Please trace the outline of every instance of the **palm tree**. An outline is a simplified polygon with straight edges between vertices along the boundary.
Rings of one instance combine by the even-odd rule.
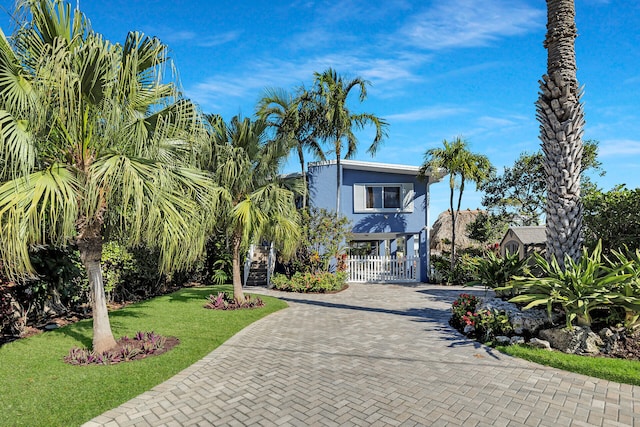
[[[284,187],[277,176],[285,154],[280,149],[279,145],[267,140],[267,122],[261,118],[255,121],[234,116],[227,125],[219,116],[207,116],[211,127],[211,141],[215,155],[206,167],[214,172],[216,182],[222,189],[224,203],[220,205],[220,218],[227,218],[225,225],[231,235],[233,283],[234,297],[243,302],[245,298],[242,287],[241,270],[241,253],[252,243],[264,238],[274,241],[285,256],[292,254],[298,241],[300,226],[293,193]]]
[[[540,123],[542,147],[545,157],[544,162],[547,190],[546,221],[547,240],[546,247],[546,256],[550,259],[555,256],[562,267],[566,254],[576,261],[580,256],[582,243],[582,206],[580,200],[580,179],[582,152],[582,137],[584,125],[584,110],[580,101],[581,95],[576,76],[576,61],[574,44],[577,33],[575,21],[575,8],[573,0],[547,0],[547,9],[548,17],[546,38],[544,44],[548,51],[547,72],[540,82],[540,91],[537,103],[537,117]]]
[[[98,353],[115,346],[107,310],[100,262],[104,240],[115,239],[130,245],[146,243],[161,250],[159,270],[166,271],[186,267],[201,253],[214,220],[215,188],[208,174],[191,166],[197,147],[196,143],[204,128],[194,105],[180,97],[175,85],[162,82],[167,49],[159,40],[131,32],[123,45],[114,45],[92,32],[83,14],[78,9],[71,13],[70,5],[51,0],[28,0],[20,5],[33,17],[16,32],[13,50],[3,35],[0,51],[0,101],[3,132],[0,138],[2,181],[0,185],[0,257],[7,272],[16,278],[33,273],[28,254],[29,247],[41,244],[61,245],[76,244],[88,274],[93,312],[93,349]]]
[[[341,165],[340,161],[342,157],[343,146],[346,142],[345,160],[351,158],[356,154],[358,140],[353,130],[363,129],[366,125],[375,125],[376,134],[372,143],[366,151],[373,156],[386,134],[387,123],[382,119],[370,113],[352,113],[347,106],[347,102],[349,95],[354,88],[358,88],[360,92],[359,101],[365,101],[367,94],[367,86],[369,82],[359,77],[347,80],[330,67],[322,73],[314,73],[315,79],[314,89],[310,95],[313,103],[316,135],[329,144],[335,153],[336,161],[336,214],[340,213]]]
[[[493,168],[489,160],[486,156],[470,152],[466,141],[457,136],[453,142],[443,140],[443,147],[426,150],[424,162],[420,169],[419,175],[424,178],[432,173],[441,171],[449,175],[450,195],[450,209],[452,225],[451,246],[451,271],[454,271],[455,263],[456,221],[460,210],[462,197],[467,179],[475,183],[477,188],[491,176]],[[454,210],[454,197],[456,186],[459,190],[456,207]]]
[[[268,122],[270,126],[275,127],[275,141],[283,146],[284,151],[295,150],[299,159],[303,186],[302,201],[302,209],[306,208],[308,192],[305,165],[305,150],[309,150],[316,159],[325,160],[325,155],[314,134],[312,115],[312,111],[309,105],[308,96],[302,87],[295,97],[280,89],[268,89],[259,102],[257,108],[257,113],[260,118]]]

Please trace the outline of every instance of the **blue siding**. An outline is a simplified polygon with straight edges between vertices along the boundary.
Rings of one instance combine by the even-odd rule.
[[[425,183],[418,181],[416,177],[407,175],[348,169],[344,169],[341,193],[341,208],[342,214],[348,217],[354,225],[353,233],[418,233],[423,227],[425,223]],[[368,183],[394,184],[413,183],[414,189],[414,208],[412,213],[355,213],[353,195],[354,197],[353,184],[367,184]]]
[[[410,175],[358,170],[344,168],[343,173],[341,191],[341,212],[353,223],[353,233],[419,233],[425,225],[425,200],[426,184],[415,177]],[[414,208],[412,213],[356,213],[354,209],[353,190],[353,184],[366,184],[368,183],[387,183],[392,184],[413,183],[414,189]],[[335,211],[336,183],[336,164],[327,164],[325,165],[315,165],[309,168],[309,192],[310,204],[315,207]]]
[[[331,211],[335,211],[336,205],[336,165],[327,164],[310,167],[308,172],[309,188],[309,202],[312,207],[321,208]]]

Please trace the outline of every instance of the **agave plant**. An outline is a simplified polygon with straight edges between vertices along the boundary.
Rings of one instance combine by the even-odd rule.
[[[527,277],[517,276],[508,288],[512,287],[521,294],[509,300],[516,303],[528,303],[523,309],[527,309],[537,306],[546,305],[550,317],[553,304],[560,304],[565,313],[567,327],[571,329],[574,319],[579,326],[591,326],[591,312],[595,309],[604,306],[611,306],[619,304],[619,292],[614,292],[632,276],[624,271],[629,264],[620,264],[609,267],[602,261],[602,248],[600,242],[590,255],[584,248],[581,258],[577,261],[566,255],[564,262],[564,268],[560,266],[554,255],[550,262],[538,254],[534,253],[535,264],[542,270],[544,276],[539,278],[531,275]]]

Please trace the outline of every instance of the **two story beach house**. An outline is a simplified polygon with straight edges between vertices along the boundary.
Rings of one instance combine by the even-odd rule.
[[[353,225],[351,239],[348,243],[350,281],[427,281],[429,268],[429,186],[440,180],[441,176],[427,176],[423,179],[418,179],[419,167],[414,166],[347,160],[340,160],[340,200],[337,204],[337,161],[309,163],[308,169],[310,206],[335,211],[339,205],[339,213],[347,217]]]

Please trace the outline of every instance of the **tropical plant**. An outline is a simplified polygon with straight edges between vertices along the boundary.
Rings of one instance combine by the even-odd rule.
[[[315,135],[330,146],[336,158],[336,213],[340,214],[341,180],[341,161],[345,142],[346,146],[345,159],[349,159],[356,155],[358,140],[353,130],[363,129],[367,125],[373,125],[376,131],[374,139],[367,151],[371,156],[375,154],[381,142],[386,135],[387,122],[371,113],[354,113],[348,108],[347,101],[353,89],[358,88],[360,93],[359,100],[364,101],[367,96],[367,86],[371,83],[359,77],[350,80],[340,75],[333,68],[329,68],[322,73],[314,73],[315,78],[313,90],[308,94],[311,103],[312,115],[314,121]]]
[[[469,285],[481,284],[489,288],[494,289],[506,286],[511,279],[515,276],[522,276],[526,274],[528,270],[528,259],[520,259],[518,252],[513,254],[508,252],[503,256],[493,251],[488,251],[484,256],[475,258],[474,262],[476,269],[477,280],[473,281]]]
[[[640,249],[636,249],[634,253],[627,249],[626,252],[613,250],[613,260],[609,260],[611,265],[620,265],[624,266],[621,273],[630,276],[627,280],[622,283],[618,283],[614,290],[618,293],[612,297],[613,303],[623,308],[625,313],[624,323],[627,328],[634,329],[640,326]]]
[[[453,142],[443,140],[443,147],[430,149],[426,151],[419,175],[423,178],[429,175],[434,171],[442,171],[449,175],[450,197],[450,211],[452,224],[450,262],[452,272],[455,268],[456,252],[456,220],[460,211],[462,197],[467,179],[475,183],[477,188],[490,177],[493,170],[491,163],[486,156],[470,152],[466,141],[458,136]],[[454,206],[454,197],[456,188],[458,188],[457,206]]]
[[[544,165],[547,189],[546,224],[547,233],[546,256],[550,261],[554,256],[562,268],[567,256],[575,261],[580,257],[582,245],[582,209],[580,197],[580,180],[582,153],[582,137],[584,126],[584,114],[576,72],[577,68],[574,44],[577,36],[574,0],[547,0],[547,31],[544,45],[548,52],[547,63],[547,74],[542,77],[539,96],[537,103],[537,117],[540,123],[540,137],[544,154]]]
[[[552,309],[554,304],[560,304],[565,314],[567,327],[571,327],[574,321],[580,326],[591,326],[591,313],[594,309],[606,306],[610,307],[619,302],[619,294],[615,292],[616,288],[623,285],[631,275],[624,272],[628,265],[622,264],[608,267],[602,258],[601,244],[598,244],[590,254],[585,248],[579,261],[575,261],[567,254],[562,267],[553,256],[550,262],[536,252],[533,254],[536,266],[542,271],[542,277],[528,276],[515,276],[510,285],[497,289],[502,290],[514,289],[519,295],[509,300],[513,303],[526,303],[525,310],[540,305],[546,305],[550,318]]]
[[[308,272],[304,273],[300,272],[296,272],[291,278],[281,274],[276,274],[272,280],[272,284],[275,289],[283,291],[309,293],[322,293],[340,291],[346,286],[346,273],[342,271],[335,272],[337,273],[326,272],[312,273]]]
[[[215,217],[216,188],[207,174],[192,166],[203,126],[195,105],[181,97],[176,85],[166,81],[163,72],[168,63],[166,46],[157,39],[130,32],[122,45],[110,43],[92,31],[86,18],[77,8],[72,12],[69,3],[50,0],[18,2],[32,20],[21,23],[10,45],[2,33],[0,39],[0,110],[2,162],[0,172],[4,181],[0,186],[0,257],[11,276],[23,276],[34,272],[27,253],[30,246],[45,243],[63,246],[69,242],[78,246],[81,260],[89,276],[93,314],[93,351],[100,352],[115,346],[107,311],[100,261],[104,241],[118,239],[129,246],[145,242],[160,249],[159,267],[162,272],[186,267],[201,253]]]
[[[302,196],[302,209],[306,208],[308,191],[307,186],[305,155],[305,151],[309,151],[317,160],[325,160],[325,155],[314,134],[313,111],[310,104],[309,95],[301,87],[294,96],[281,89],[268,89],[260,100],[257,107],[257,115],[264,120],[271,126],[275,128],[275,142],[282,145],[285,152],[295,150],[300,164],[303,187]]]
[[[247,309],[263,307],[265,305],[263,300],[258,297],[253,299],[249,294],[242,301],[232,295],[225,292],[220,292],[216,295],[211,295],[207,298],[208,302],[204,306],[204,308],[218,310],[228,310]]]
[[[229,231],[231,246],[233,291],[235,299],[244,302],[241,274],[241,254],[250,244],[264,239],[275,242],[282,256],[290,256],[294,251],[300,235],[299,216],[294,203],[294,194],[283,186],[278,174],[283,159],[285,155],[278,145],[267,139],[267,123],[262,118],[254,121],[234,116],[228,124],[219,116],[208,116],[210,127],[210,141],[214,155],[204,167],[212,171],[222,192],[219,216],[222,220],[222,225]]]

